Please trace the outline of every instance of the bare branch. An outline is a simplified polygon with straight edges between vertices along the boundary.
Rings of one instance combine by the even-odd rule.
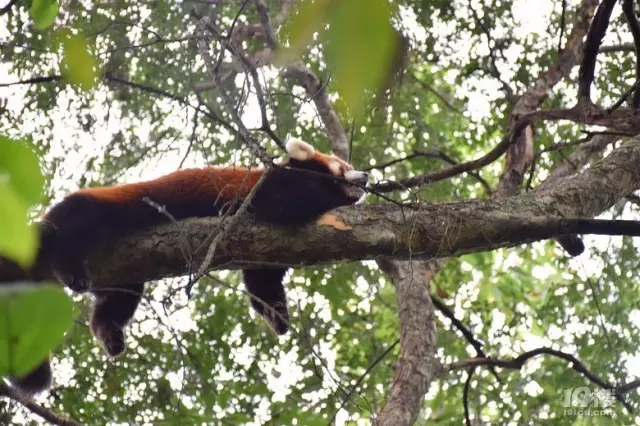
[[[585,45],[583,59],[579,71],[578,104],[592,104],[591,93],[591,85],[594,79],[595,67],[598,53],[603,39],[609,24],[610,16],[617,0],[603,0],[600,4],[594,17],[590,27]]]
[[[229,49],[232,53],[236,53],[230,43],[218,33],[208,17],[204,16],[199,19],[196,30],[198,38],[198,46],[200,55],[202,56],[209,71],[212,76],[227,110],[237,128],[237,132],[241,137],[249,146],[256,157],[260,159],[262,163],[269,167],[274,162],[267,152],[251,134],[244,124],[227,93],[222,86],[220,80],[219,75],[216,71],[213,59],[209,51],[209,44],[205,41],[210,38],[206,35],[208,30],[218,41],[222,43],[224,48]],[[250,70],[251,73],[251,67],[248,63]],[[260,90],[256,87],[257,92]],[[196,15],[194,11],[192,14]]]
[[[373,185],[376,190],[382,192],[388,192],[400,189],[406,189],[436,182],[467,172],[477,170],[497,160],[509,147],[516,140],[518,136],[532,121],[528,118],[523,118],[517,122],[507,134],[503,138],[499,144],[488,153],[480,158],[453,166],[434,172],[405,179],[399,182],[389,181],[384,182]]]
[[[18,402],[28,410],[50,423],[59,426],[81,426],[81,424],[75,420],[67,417],[63,417],[47,408],[43,407],[32,400],[25,399],[15,390],[11,387],[7,385],[4,381],[0,380],[0,394]]]
[[[627,52],[631,52],[635,51],[635,47],[633,43],[622,43],[624,44],[617,45],[601,46],[599,50],[599,53],[608,53]]]
[[[640,387],[640,381],[635,381],[628,384],[616,387],[588,370],[587,368],[579,359],[572,355],[561,351],[543,347],[526,352],[511,360],[504,360],[488,358],[475,358],[458,361],[450,364],[442,369],[442,374],[453,371],[481,366],[491,366],[509,369],[520,370],[526,362],[535,357],[541,355],[550,355],[554,357],[562,359],[570,363],[571,368],[585,377],[600,388],[613,391],[614,396],[622,403],[629,412],[633,412],[632,406],[624,400],[623,395],[636,388]]]
[[[640,25],[634,11],[634,2],[631,0],[623,0],[623,5],[622,7],[624,15],[626,19],[631,33],[633,37],[636,56],[636,86],[640,81]],[[640,107],[640,92],[636,87],[631,105],[634,109]]]

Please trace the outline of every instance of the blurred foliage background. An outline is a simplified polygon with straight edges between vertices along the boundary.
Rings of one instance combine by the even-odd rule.
[[[370,424],[385,400],[398,350],[398,324],[393,287],[372,261],[296,270],[287,278],[294,331],[278,339],[249,311],[237,271],[221,272],[198,282],[189,301],[183,292],[187,277],[153,283],[129,331],[129,349],[122,358],[109,362],[90,335],[87,325],[88,298],[75,297],[78,319],[53,357],[57,380],[52,390],[37,401],[85,424],[119,424],[325,425],[335,418],[338,424]],[[182,167],[210,164],[256,164],[246,147],[219,124],[188,105],[199,105],[194,89],[212,80],[195,45],[193,11],[210,17],[218,29],[228,30],[234,21],[256,23],[257,15],[251,2],[202,0],[134,2],[119,0],[96,2],[65,0],[53,28],[37,31],[30,19],[27,2],[19,2],[0,18],[0,125],[4,134],[34,139],[49,187],[42,209],[75,188],[151,178]],[[387,162],[420,153],[439,153],[461,163],[481,156],[501,140],[512,103],[558,55],[562,22],[571,22],[578,2],[508,0],[492,1],[460,0],[450,1],[402,0],[393,3],[391,23],[408,48],[388,91],[371,95],[358,114],[351,114],[336,97],[323,39],[315,39],[301,52],[304,63],[325,82],[352,143],[351,160],[356,168],[369,169],[376,181],[420,174],[447,166],[440,157],[419,155],[382,168]],[[639,374],[639,275],[636,244],[629,238],[587,238],[588,252],[570,262],[553,241],[450,259],[430,286],[484,345],[490,356],[509,357],[542,345],[575,353],[593,372],[617,384],[628,382]],[[575,418],[564,415],[564,389],[589,384],[562,361],[540,357],[529,362],[521,371],[500,373],[501,383],[486,369],[477,370],[470,388],[470,409],[487,424],[611,424],[612,417]],[[272,130],[280,137],[298,136],[328,153],[331,146],[305,90],[271,65],[259,69]],[[595,95],[602,106],[613,103],[633,82],[634,54],[623,45],[631,38],[617,9],[604,44],[616,47],[599,56]],[[488,197],[497,184],[502,162],[495,162],[473,175],[466,174],[415,190],[390,194],[398,200],[451,201]],[[64,46],[52,42],[57,27],[83,36],[97,65],[105,75],[90,92],[59,80]],[[467,372],[456,372],[431,385],[418,424],[461,424],[463,417],[462,393]],[[223,82],[250,129],[260,127],[259,108],[248,79],[223,60],[229,77]],[[474,350],[443,316],[438,315],[438,356],[445,362],[476,356]],[[536,126],[536,152],[585,137],[579,126],[559,122]],[[575,145],[540,154],[533,175],[524,177],[534,188],[575,149]],[[569,107],[575,103],[577,68],[549,96],[544,107]],[[0,417],[9,424],[35,424],[42,421],[13,401],[0,400]],[[636,218],[639,206],[630,201],[616,206],[606,217]],[[229,120],[216,90],[203,90],[200,98]],[[616,425],[637,423],[637,418],[615,403],[613,420]],[[273,155],[284,154],[264,132],[253,132]],[[282,8],[282,0],[268,1],[272,17]],[[366,56],[379,55],[376,43],[367,45]],[[287,33],[276,27],[280,42],[287,44]],[[364,71],[353,62],[352,79]],[[639,399],[636,391],[628,399],[637,408]],[[387,202],[371,194],[367,203]],[[247,51],[262,48],[246,42]],[[37,79],[25,84],[6,84]]]

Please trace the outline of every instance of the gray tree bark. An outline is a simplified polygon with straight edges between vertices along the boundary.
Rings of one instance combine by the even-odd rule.
[[[391,204],[345,207],[326,214],[315,223],[301,228],[276,228],[257,223],[248,215],[231,231],[220,240],[209,269],[237,269],[250,264],[274,264],[295,267],[372,259],[384,257],[400,260],[441,258],[523,244],[573,232],[561,218],[592,217],[600,214],[622,198],[640,187],[640,137],[624,144],[592,167],[541,193],[533,193],[493,200],[474,200],[450,203],[422,203],[412,209]],[[124,278],[138,282],[188,274],[201,264],[209,242],[223,220],[218,217],[187,220],[150,229],[111,243],[90,253],[87,264],[89,274],[96,287],[107,286]],[[0,280],[19,279],[26,277],[5,262],[0,262]],[[29,276],[42,278],[48,275],[42,264],[36,266]]]

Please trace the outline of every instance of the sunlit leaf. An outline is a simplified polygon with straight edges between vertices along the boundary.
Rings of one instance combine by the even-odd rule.
[[[298,7],[297,12],[288,28],[290,47],[284,55],[296,56],[311,41],[314,33],[318,32],[326,42],[327,63],[332,71],[332,79],[344,105],[352,114],[357,114],[367,93],[379,89],[390,69],[396,45],[396,35],[391,23],[391,12],[388,2],[384,0],[353,0],[349,1],[318,0],[302,2]],[[329,28],[325,31],[327,24]]]
[[[0,254],[13,260],[24,266],[29,265],[33,260],[37,251],[37,229],[28,223],[28,209],[40,200],[44,179],[40,170],[37,155],[24,143],[0,135]]]
[[[36,28],[42,30],[52,25],[58,13],[60,4],[59,4],[58,0],[32,0],[30,12]]]
[[[78,35],[70,35],[64,38],[63,45],[64,55],[62,65],[65,77],[72,83],[77,85],[84,90],[91,90],[95,85],[97,81],[97,62],[87,43],[86,39]]]
[[[313,34],[323,29],[327,22],[327,19],[333,5],[340,3],[334,0],[306,0],[299,3],[294,14],[290,20],[284,32],[288,37],[290,44],[287,54],[294,56],[299,54],[312,40]]]
[[[8,173],[11,186],[16,190],[22,199],[28,203],[39,203],[42,192],[42,188],[44,184],[44,177],[41,172],[37,155],[29,147],[25,141],[14,140],[5,136],[0,135],[0,174]]]
[[[391,23],[391,17],[389,5],[386,0],[352,0],[340,2],[332,8],[330,18],[331,27],[327,35],[327,59],[333,71],[333,80],[337,91],[340,95],[347,107],[357,113],[361,106],[365,93],[379,88],[388,72],[394,52],[395,42],[395,33]]]

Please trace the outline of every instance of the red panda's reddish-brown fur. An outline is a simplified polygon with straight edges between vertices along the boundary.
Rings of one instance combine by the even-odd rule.
[[[261,169],[209,167],[201,169],[185,169],[176,171],[169,174],[147,182],[125,184],[117,186],[80,189],[74,194],[87,195],[94,199],[108,202],[127,203],[136,203],[145,196],[157,194],[157,198],[167,198],[178,199],[186,197],[196,198],[200,200],[212,200],[221,199],[227,201],[238,197],[245,198],[264,172]],[[194,186],[194,182],[199,182],[201,186]]]
[[[43,223],[50,231],[43,240],[41,250],[53,273],[59,281],[75,292],[92,292],[95,298],[90,326],[93,334],[110,356],[118,356],[125,348],[124,328],[134,315],[144,291],[144,283],[132,282],[125,277],[117,285],[92,290],[84,264],[87,254],[94,248],[109,240],[133,233],[141,229],[174,219],[215,216],[238,206],[260,179],[265,170],[230,167],[206,167],[208,168],[180,170],[150,181],[108,187],[81,189],[68,195],[45,214]],[[313,220],[325,212],[337,207],[356,203],[362,198],[367,180],[366,173],[355,171],[351,165],[334,156],[319,153],[303,141],[292,139],[287,144],[289,159],[285,164],[270,171],[250,202],[249,210],[261,221],[282,226],[296,226]],[[243,270],[243,279],[252,306],[277,334],[287,333],[289,317],[285,291],[282,281],[288,268],[266,266]],[[48,358],[28,376],[10,379],[14,386],[27,397],[47,388],[52,378]]]

